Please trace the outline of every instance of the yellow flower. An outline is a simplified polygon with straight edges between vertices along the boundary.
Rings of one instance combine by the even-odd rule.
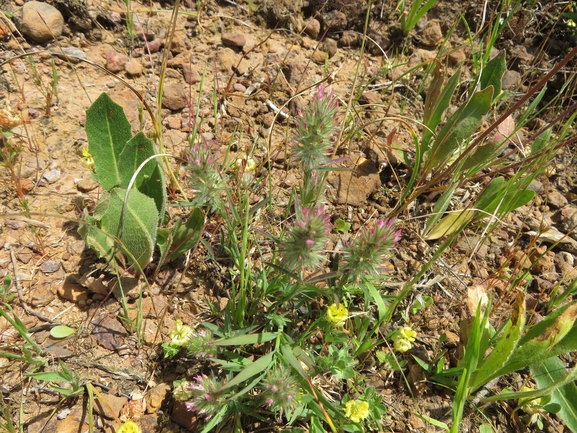
[[[133,421],[129,420],[122,424],[116,431],[116,433],[142,433],[142,431],[139,425]]]
[[[366,401],[356,400],[351,400],[346,403],[344,411],[347,418],[351,419],[352,422],[358,423],[365,419],[369,416],[369,405]]]
[[[192,336],[193,332],[191,327],[187,325],[183,325],[182,320],[177,320],[175,323],[175,328],[168,334],[171,340],[171,344],[175,345],[180,346],[186,345]]]
[[[88,148],[84,147],[83,149],[82,147],[82,156],[81,161],[85,164],[87,168],[92,169],[90,170],[94,169],[94,162],[93,155],[89,153]]]
[[[400,328],[397,332],[392,338],[394,342],[394,348],[399,352],[404,353],[412,348],[412,344],[415,340],[417,333],[409,326],[405,326]]]
[[[194,394],[189,388],[191,382],[183,380],[174,387],[173,392],[173,396],[176,401],[186,401],[192,398]]]
[[[533,399],[523,398],[518,399],[518,406],[521,407],[524,412],[532,415],[541,412],[540,408],[541,402],[541,398]],[[522,386],[521,392],[534,391],[534,389],[526,386]]]
[[[341,328],[345,325],[345,321],[348,315],[348,310],[342,303],[337,306],[336,304],[332,304],[332,305],[328,307],[326,314],[327,321],[335,328]]]

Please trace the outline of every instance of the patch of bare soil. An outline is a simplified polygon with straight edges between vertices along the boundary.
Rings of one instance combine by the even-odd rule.
[[[155,108],[159,72],[165,49],[168,55],[162,114],[166,152],[182,157],[189,145],[187,138],[194,128],[223,156],[233,136],[233,155],[242,158],[255,142],[255,162],[272,166],[272,191],[266,184],[252,193],[251,205],[270,199],[275,208],[269,219],[281,225],[291,189],[300,176],[285,157],[292,123],[320,83],[329,84],[345,107],[357,74],[362,81],[355,119],[340,144],[340,156],[348,156],[344,169],[329,176],[328,208],[333,217],[351,221],[353,235],[368,219],[387,216],[399,198],[399,180],[410,174],[408,166],[386,150],[390,136],[408,154],[414,151],[412,137],[399,118],[423,118],[423,68],[410,69],[437,57],[449,75],[461,66],[464,79],[472,74],[471,53],[461,15],[474,33],[489,25],[487,10],[475,2],[440,1],[406,38],[401,34],[394,2],[380,1],[371,5],[366,53],[359,52],[368,4],[358,0],[292,1],[279,0],[183,2],[173,36],[168,32],[172,5],[133,2],[134,19],[128,24],[123,1],[50,1],[64,20],[57,36],[40,43],[27,31],[22,0],[2,4],[0,102],[12,107],[26,120],[2,141],[3,156],[0,191],[0,275],[13,275],[14,283],[3,299],[16,295],[10,304],[52,369],[61,361],[84,383],[90,382],[100,395],[94,411],[97,431],[114,432],[120,420],[137,419],[144,432],[197,430],[199,421],[170,395],[171,381],[195,375],[195,365],[183,359],[164,361],[160,347],[177,320],[194,325],[206,320],[218,322],[227,304],[230,283],[224,254],[213,262],[203,248],[160,270],[150,289],[127,270],[120,281],[128,303],[123,307],[118,283],[110,267],[88,250],[77,232],[84,210],[91,212],[102,193],[81,150],[86,147],[85,111],[103,91],[124,108],[135,130],[153,131],[149,113],[140,114],[143,101]],[[514,301],[507,272],[535,262],[531,298],[537,316],[549,287],[574,274],[575,240],[548,252],[522,234],[544,224],[568,233],[577,210],[573,204],[577,193],[572,155],[567,151],[558,159],[555,174],[534,184],[540,195],[479,247],[473,231],[455,244],[448,256],[432,269],[416,296],[430,296],[434,302],[413,319],[420,336],[413,353],[430,363],[441,353],[454,366],[459,344],[460,321],[470,316],[471,288],[492,293],[504,309]],[[26,360],[0,358],[0,388],[7,413],[29,433],[87,431],[86,400],[80,397],[60,403],[61,396],[42,381],[26,378],[35,366]],[[415,412],[449,423],[453,394],[428,382],[420,366],[408,355],[403,374],[367,363],[367,374],[388,408],[386,431],[432,431]],[[552,29],[556,9],[537,15],[521,12],[495,47],[507,51],[509,70],[503,87],[516,95],[565,51],[572,40]],[[419,238],[420,223],[408,220],[403,226],[404,238],[392,262],[391,292],[412,277],[436,246]],[[526,427],[507,403],[484,410],[501,432]],[[0,351],[20,355],[23,341],[6,319],[0,318]],[[50,336],[50,328],[62,324],[76,329],[75,335],[59,341]],[[470,410],[463,423],[463,431],[476,431],[482,415]],[[218,222],[208,220],[205,241],[218,246]],[[564,431],[553,415],[545,420],[548,431]],[[518,374],[494,385],[501,388],[523,380]],[[186,185],[186,166],[174,163],[179,179]],[[431,204],[423,200],[414,215],[430,212]],[[549,91],[563,85],[560,76]],[[488,2],[487,9],[496,8],[496,2]],[[174,204],[178,192],[170,189]],[[182,211],[170,207],[173,216]]]

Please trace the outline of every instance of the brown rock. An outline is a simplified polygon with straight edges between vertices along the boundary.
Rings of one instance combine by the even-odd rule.
[[[27,194],[33,190],[35,186],[34,182],[28,179],[24,178],[19,178],[21,179],[18,179],[19,186],[21,190],[24,194]]]
[[[313,18],[308,21],[307,22],[304,29],[305,33],[313,39],[317,39],[318,35],[320,34],[321,26],[319,21]]]
[[[327,195],[339,204],[347,204],[358,207],[365,203],[368,197],[380,187],[381,183],[377,167],[371,160],[364,160],[358,165],[354,171],[346,171],[335,173],[329,176],[327,181],[333,188],[328,191]]]
[[[173,111],[177,111],[182,109],[187,106],[186,89],[182,85],[178,84],[170,84],[165,86],[162,101],[162,105],[167,108]]]
[[[464,48],[460,48],[450,52],[448,56],[450,66],[456,66],[466,61],[467,60],[467,56]]]
[[[162,383],[150,389],[146,395],[147,409],[147,413],[151,414],[157,412],[160,408],[165,400],[167,395],[171,388],[170,384]]]
[[[325,39],[320,45],[320,50],[321,50],[327,53],[329,58],[332,58],[336,54],[338,49],[336,40],[329,38]]]
[[[337,32],[345,30],[347,26],[348,22],[346,14],[338,10],[332,10],[323,14],[322,17],[325,27],[331,32]]]
[[[503,76],[502,81],[502,90],[514,90],[518,88],[521,84],[521,76],[519,72],[510,70],[507,70]]]
[[[102,416],[106,417],[108,419],[114,419],[120,416],[121,411],[124,406],[128,401],[127,397],[117,396],[112,394],[104,393],[100,390],[100,395],[104,399],[101,401],[98,397],[95,403],[95,411]]]
[[[182,66],[182,71],[183,77],[186,83],[188,84],[192,84],[199,83],[202,79],[201,75],[200,74],[192,64],[188,63],[184,63]]]
[[[126,73],[131,76],[139,76],[141,75],[143,71],[143,67],[142,65],[137,59],[133,58],[126,63],[125,68]]]
[[[128,61],[128,57],[125,55],[112,50],[106,52],[106,69],[114,73],[121,72],[125,66]]]
[[[80,431],[88,431],[88,420],[81,405],[75,405],[72,409],[69,415],[65,418],[56,422],[55,432],[62,433],[76,433]]]
[[[242,114],[245,104],[245,99],[244,95],[234,94],[229,100],[227,106],[227,111],[230,116],[240,118]]]
[[[323,64],[326,60],[328,56],[328,54],[321,50],[317,50],[313,53],[312,58],[312,59],[315,63],[319,64]]]
[[[76,186],[77,186],[78,191],[86,193],[91,191],[97,188],[98,187],[98,183],[90,179],[81,179],[81,180],[77,182]]]
[[[303,75],[306,71],[306,65],[301,62],[291,62],[286,64],[282,67],[282,71],[286,79],[291,85],[295,85],[302,81]],[[323,54],[323,62],[324,60],[324,52]]]
[[[217,57],[217,63],[220,70],[228,73],[232,72],[233,67],[235,67],[238,62],[238,58],[236,53],[230,48],[223,48],[217,52],[216,59]]]
[[[190,48],[191,43],[188,38],[185,31],[179,30],[174,33],[170,47],[171,53],[175,55],[183,52]]]
[[[21,19],[18,20],[22,34],[36,42],[43,43],[48,42],[62,35],[64,23],[64,19],[61,13],[53,6],[47,3],[36,1],[26,2],[21,11]]]
[[[79,284],[64,282],[63,285],[58,288],[58,295],[65,299],[73,302],[79,304],[85,305],[88,298],[87,290]]]
[[[563,194],[556,190],[553,190],[547,194],[547,204],[554,208],[561,208],[565,207],[568,203],[568,201]]]
[[[127,402],[122,409],[121,414],[121,419],[125,417],[126,419],[130,419],[136,421],[140,419],[143,415],[145,411],[146,407],[146,403],[145,399],[142,398],[138,399],[134,399]]]
[[[33,290],[31,290],[27,299],[27,302],[34,307],[41,307],[50,304],[55,297],[55,291],[50,282],[43,282],[43,283],[35,285]]]
[[[174,403],[173,409],[171,415],[172,420],[181,426],[190,431],[196,431],[200,427],[200,423],[201,419],[195,416],[194,412],[187,410],[185,402],[178,401]]]
[[[115,318],[111,318],[108,314],[102,317],[97,319],[93,322],[94,327],[92,333],[96,338],[97,342],[106,349],[113,351],[120,349],[124,345],[124,341],[128,334],[123,326]]]
[[[364,92],[359,99],[359,104],[364,105],[375,105],[382,104],[382,100],[377,92],[373,92],[369,91],[370,92]]]
[[[339,40],[339,44],[344,47],[354,47],[358,45],[359,43],[359,36],[356,32],[348,30],[347,30],[342,33],[340,38]]]
[[[223,45],[228,47],[241,48],[246,44],[246,39],[244,35],[240,33],[234,32],[226,32],[222,34],[221,38]]]
[[[438,47],[441,43],[443,39],[443,34],[439,22],[435,20],[427,22],[427,23],[423,29],[419,34],[421,46],[422,45],[427,48],[434,48]]]

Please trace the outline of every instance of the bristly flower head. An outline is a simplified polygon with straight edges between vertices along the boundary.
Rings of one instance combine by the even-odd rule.
[[[187,410],[194,411],[199,415],[204,416],[207,420],[220,410],[226,403],[226,397],[220,389],[223,384],[214,378],[204,375],[205,374],[194,377],[194,382],[190,382],[187,390],[191,392],[192,396],[186,404]]]
[[[198,358],[211,358],[217,355],[217,347],[214,343],[214,339],[212,334],[209,330],[205,330],[201,329],[191,335],[186,343],[186,347],[188,351],[190,356]]]
[[[312,100],[310,104],[306,106],[301,116],[297,121],[296,134],[294,138],[296,142],[292,152],[292,156],[299,164],[306,173],[312,171],[321,166],[328,161],[330,151],[333,144],[333,137],[338,129],[336,122],[337,102],[333,91],[327,92],[325,86],[320,86],[316,95]]]
[[[214,208],[220,208],[223,203],[222,197],[223,193],[226,189],[227,181],[225,170],[214,158],[214,151],[208,142],[203,142],[195,144],[191,147],[188,155],[189,167],[191,174],[191,186],[194,194],[194,198],[191,203],[196,206],[210,206]]]
[[[283,242],[282,255],[284,267],[291,271],[315,268],[319,266],[324,260],[322,253],[332,227],[330,221],[329,215],[324,213],[324,207],[321,206],[316,209],[303,208],[299,213],[297,210],[297,220],[289,230]]]
[[[277,365],[269,370],[268,374],[263,381],[261,386],[262,392],[261,396],[265,406],[281,413],[290,413],[294,408],[296,404],[298,396],[301,392],[300,386],[289,370],[282,365]]]
[[[359,236],[355,239],[346,247],[344,255],[344,268],[347,280],[357,282],[361,279],[373,275],[379,274],[382,266],[382,262],[390,255],[390,249],[401,239],[401,231],[395,228],[395,219],[379,219],[373,228],[362,230]]]

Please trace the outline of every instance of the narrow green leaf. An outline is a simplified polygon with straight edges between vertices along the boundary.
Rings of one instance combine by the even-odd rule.
[[[536,137],[531,146],[531,156],[535,155],[544,149],[548,143],[551,136],[552,132],[551,128],[548,128],[538,136]]]
[[[278,333],[268,332],[263,333],[243,335],[217,340],[213,343],[218,346],[239,346],[246,345],[257,344],[273,340],[278,337]]]
[[[476,201],[474,207],[485,212],[489,212],[488,210],[490,205],[495,199],[498,193],[502,191],[502,187],[505,181],[503,177],[498,177],[493,179],[485,189],[479,196]]]
[[[273,351],[250,364],[231,380],[221,387],[219,391],[225,390],[232,387],[240,384],[245,381],[269,368],[273,359],[275,352]]]
[[[517,346],[524,328],[525,322],[525,296],[522,291],[518,296],[513,306],[512,316],[506,325],[501,336],[500,336],[497,344],[489,356],[484,361],[480,362],[479,368],[474,373],[471,380],[471,393],[488,382],[487,378],[490,377],[493,372],[498,370],[510,357]]]
[[[505,50],[502,50],[499,54],[487,63],[481,74],[480,80],[481,90],[491,86],[494,88],[493,98],[495,98],[499,96],[501,92],[501,88],[502,78],[506,70]]]
[[[34,379],[50,382],[69,382],[72,378],[68,376],[61,372],[38,372],[36,373],[30,373],[26,375],[27,377],[36,378]]]
[[[559,387],[552,392],[551,397],[551,402],[561,406],[558,416],[562,419],[567,427],[573,432],[577,431],[577,388],[574,382],[569,382]],[[567,376],[567,372],[564,363],[554,356],[531,368],[531,373],[539,388],[545,388],[565,379]]]
[[[194,208],[185,225],[177,224],[172,232],[172,244],[170,247],[170,255],[165,263],[169,263],[173,261],[181,255],[196,245],[202,235],[204,230],[205,218],[201,208]]]
[[[475,93],[467,103],[462,106],[449,118],[433,143],[428,165],[432,168],[446,161],[449,156],[467,139],[475,132],[480,125],[485,115],[490,110],[494,87],[490,86],[485,89]]]
[[[75,333],[75,330],[67,326],[60,325],[53,327],[50,331],[50,335],[54,338],[60,339],[65,338]]]
[[[439,96],[435,101],[435,104],[430,113],[424,122],[427,127],[434,132],[441,121],[443,114],[450,104],[452,97],[461,75],[461,71],[459,68],[455,73],[447,82],[445,86],[442,90]],[[426,129],[424,129],[422,143],[425,147],[424,151],[428,150],[428,145],[433,136],[433,134]],[[433,94],[431,95],[434,99],[437,89],[432,89]],[[438,82],[434,81],[430,85],[438,85]]]
[[[458,186],[458,182],[455,182],[450,185],[449,184],[443,193],[436,202],[434,206],[430,216],[427,221],[424,232],[423,232],[426,236],[436,224],[440,221],[451,202],[451,200],[455,191]]]
[[[469,209],[452,212],[450,213],[441,220],[428,234],[424,236],[424,239],[429,240],[435,240],[447,235],[453,234],[462,229],[464,225],[470,222],[475,217],[476,211],[474,210]]]
[[[119,163],[120,156],[125,144],[132,138],[131,127],[121,106],[117,104],[106,94],[102,93],[86,112],[86,123],[85,128],[89,144],[88,150],[93,155],[97,180],[107,192],[121,184],[121,167]]]

